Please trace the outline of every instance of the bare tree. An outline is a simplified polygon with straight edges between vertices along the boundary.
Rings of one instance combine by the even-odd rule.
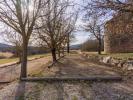
[[[116,11],[129,12],[133,13],[133,1],[131,0],[93,0],[89,1],[87,6],[86,7],[87,9],[90,5],[95,8],[110,9]]]
[[[109,36],[110,43],[110,47],[114,48],[115,44],[117,47],[116,48],[121,44],[121,46],[124,45],[124,42],[120,42],[122,40],[122,41],[127,40],[130,42],[132,37],[131,34],[132,34],[132,30],[133,26],[129,24],[132,23],[133,11],[133,0],[91,0],[90,2],[89,0],[87,7],[86,5],[85,9],[89,9],[91,8],[96,11],[98,10],[100,11],[104,11],[105,13],[110,15],[110,14],[112,15],[108,17],[113,19],[111,19],[111,20],[106,22],[105,27],[106,34],[105,35],[105,40],[107,36],[108,38]],[[120,34],[119,35],[119,36],[115,33],[122,33]],[[128,39],[123,39],[123,37],[125,37]],[[115,50],[111,51],[111,50],[107,52],[112,52]],[[109,29],[109,26],[112,26],[112,28],[110,27]],[[111,33],[107,35],[106,35],[107,33]],[[105,47],[106,49],[106,45],[105,43]],[[129,35],[129,37],[126,36]],[[119,39],[116,38],[120,37],[119,38]],[[105,41],[105,42],[109,43],[106,41]],[[118,44],[117,44],[118,42],[120,43]],[[128,25],[128,30],[127,28]],[[119,51],[118,48],[117,50]],[[127,43],[126,41],[125,43]],[[114,42],[115,40],[115,43]],[[117,40],[117,43],[116,42]]]
[[[19,34],[13,31],[10,30],[12,29],[7,30],[7,28],[4,32],[3,37],[6,42],[11,44],[13,46],[14,54],[16,57],[19,57],[19,62],[17,63],[21,63],[22,47],[22,42],[23,44],[22,40],[22,36]]]
[[[89,17],[88,16],[86,20],[88,21],[84,28],[85,28],[86,31],[90,32],[93,37],[95,37],[98,41],[98,54],[101,54],[102,45],[103,35],[104,21],[101,21],[101,17],[102,19],[101,14],[102,13],[99,14],[98,12],[94,11],[93,14],[92,13]]]
[[[47,5],[47,9],[42,11],[42,15],[46,15],[48,16],[41,17],[40,22],[39,21],[37,26],[38,28],[39,38],[47,44],[47,45],[50,49],[52,54],[53,62],[56,62],[57,61],[56,52],[58,47],[58,51],[60,52],[60,49],[59,49],[62,44],[68,35],[70,33],[71,33],[74,28],[72,25],[74,25],[75,21],[73,20],[76,20],[71,17],[75,16],[71,13],[67,14],[69,13],[67,12],[70,5],[68,0],[63,0],[65,1],[59,0],[49,0]]]
[[[42,0],[0,0],[0,21],[4,23],[5,24],[10,27],[22,36],[23,43],[22,46],[23,50],[22,51],[22,55],[21,72],[21,77],[27,77],[27,52],[28,44],[30,37],[33,32],[34,26],[39,16],[38,16],[40,12],[41,5],[45,3],[45,1],[42,2]]]

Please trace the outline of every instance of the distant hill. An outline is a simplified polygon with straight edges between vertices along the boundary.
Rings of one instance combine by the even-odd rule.
[[[50,51],[46,48],[42,49],[44,48],[35,47],[33,46],[29,46],[28,49],[28,54],[37,54],[46,53]],[[16,51],[14,47],[14,46],[3,43],[0,43],[0,52],[9,52],[16,53]]]
[[[81,48],[81,44],[77,44],[76,45],[72,45],[71,44],[70,49],[76,50]]]
[[[1,43],[0,44],[0,48],[5,48],[12,47],[12,46],[7,44]]]
[[[12,51],[11,47],[12,49],[12,46],[7,44],[1,43],[0,44],[0,52],[5,52]]]

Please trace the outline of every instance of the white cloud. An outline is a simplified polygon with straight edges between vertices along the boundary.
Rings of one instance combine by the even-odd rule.
[[[75,32],[74,35],[76,40],[71,43],[72,45],[76,44],[80,44],[86,41],[87,41],[87,40],[89,37],[89,33],[88,32],[78,31],[80,32]]]

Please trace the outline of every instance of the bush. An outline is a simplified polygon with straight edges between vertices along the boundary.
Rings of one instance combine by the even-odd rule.
[[[0,52],[0,59],[10,58],[14,55],[12,53],[8,52]]]
[[[87,40],[86,42],[82,44],[81,49],[83,51],[90,51],[88,52],[98,51],[98,41],[96,40]],[[104,50],[103,41],[102,42],[102,46],[101,50],[103,51]]]

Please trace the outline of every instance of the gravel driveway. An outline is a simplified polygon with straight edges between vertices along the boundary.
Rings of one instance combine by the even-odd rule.
[[[0,90],[0,100],[133,100],[133,80],[129,79],[130,80],[127,80],[119,82],[85,82],[81,81],[57,82],[32,82],[19,82],[17,81],[12,83]],[[54,76],[62,76],[60,77],[67,76],[78,76],[97,75],[118,75],[118,73],[112,70],[113,69],[106,66],[100,65],[88,62],[84,59],[77,55],[78,56],[67,56],[66,58],[62,59],[60,63],[57,64],[52,68],[48,70],[44,70],[42,73],[47,76],[48,74]],[[40,60],[40,62],[44,61],[45,60]],[[46,73],[47,71],[47,75]]]

